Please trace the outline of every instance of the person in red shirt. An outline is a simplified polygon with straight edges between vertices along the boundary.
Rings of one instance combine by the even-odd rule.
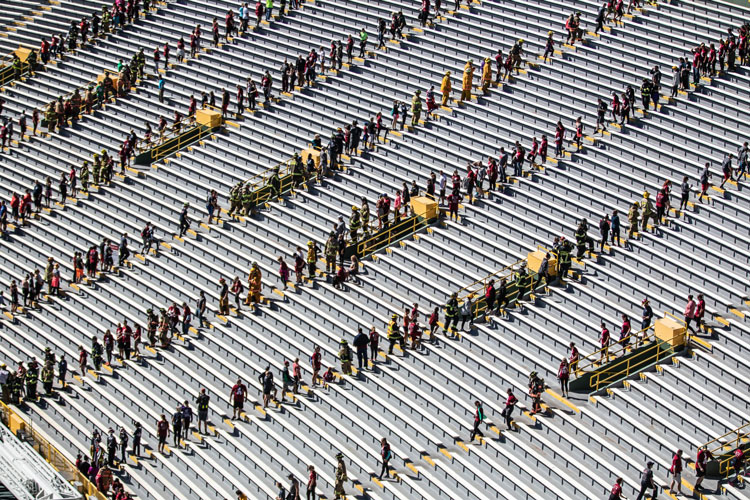
[[[459,196],[455,194],[448,195],[448,200],[449,216],[451,220],[456,219],[454,220],[458,221],[459,197]]]
[[[156,428],[158,437],[158,452],[163,453],[167,438],[169,434],[169,423],[166,419],[165,415],[162,414],[159,421],[158,420]]]
[[[569,346],[570,351],[569,362],[569,367],[571,374],[575,374],[577,370],[577,366],[580,358],[579,352],[574,342],[571,342]]]
[[[379,349],[378,347],[379,341],[379,335],[377,331],[374,326],[372,326],[369,333],[369,341],[371,357],[372,362],[375,363]],[[431,331],[431,339],[433,335]]]
[[[310,360],[313,372],[312,379],[312,385],[314,386],[320,381],[319,372],[322,366],[322,355],[320,351],[320,347],[316,346]]]
[[[701,331],[706,332],[706,327],[703,318],[705,314],[705,301],[702,293],[697,295],[696,309],[694,316],[696,323],[697,328]]]
[[[610,333],[609,331],[603,322],[601,322],[600,325],[601,326],[600,343],[601,348],[600,353],[600,364],[609,361],[609,355],[608,351],[610,340]]]
[[[692,295],[688,295],[688,301],[685,308],[684,315],[685,324],[687,329],[691,331],[692,334],[696,335],[696,332],[691,325],[691,323],[695,318],[696,308],[696,304],[694,300]]]
[[[233,404],[233,415],[232,420],[236,420],[239,414],[243,411],[244,407],[244,403],[247,398],[247,390],[246,386],[242,383],[241,379],[237,379],[236,384],[232,388],[230,394],[230,399]]]
[[[712,459],[713,457],[711,453],[705,446],[701,446],[698,450],[695,463],[695,470],[697,479],[694,486],[694,490],[698,491],[702,488],[701,484],[703,481],[706,473],[707,465],[708,461]]]
[[[547,157],[548,145],[548,140],[546,135],[542,135],[539,149],[540,161],[540,165],[543,166],[545,165]]]
[[[624,348],[628,346],[630,342],[630,337],[632,330],[630,321],[626,314],[622,314],[622,319],[623,321],[621,327],[621,331],[619,340],[619,344]]]
[[[679,448],[673,457],[671,466],[669,470],[672,477],[669,488],[669,493],[674,493],[674,489],[675,483],[677,486],[677,490],[676,494],[682,496],[681,485],[681,474],[683,466],[682,461],[682,450]]]
[[[532,142],[532,144],[529,152],[527,155],[527,160],[529,160],[532,165],[532,168],[535,164],[537,155],[539,154],[539,145],[536,137],[533,137]]]
[[[569,395],[568,384],[570,373],[570,367],[567,359],[564,356],[561,360],[558,371],[558,380],[560,381],[562,394],[565,398]]]
[[[317,483],[317,474],[315,470],[313,465],[309,465],[308,468],[309,475],[306,493],[307,500],[315,500],[316,496],[315,490]]]
[[[556,145],[555,153],[555,157],[559,157],[562,156],[565,150],[563,146],[564,137],[565,133],[565,128],[559,120],[556,127],[555,136],[555,147]]]
[[[513,394],[511,389],[507,389],[507,397],[506,401],[505,406],[501,414],[505,418],[506,426],[509,430],[511,428],[512,418],[512,413],[518,400]]]
[[[79,347],[79,368],[81,377],[84,377],[87,371],[87,361],[88,353],[81,344]]]
[[[622,489],[623,479],[620,477],[618,477],[610,493],[609,500],[621,500],[625,498],[622,493]]]

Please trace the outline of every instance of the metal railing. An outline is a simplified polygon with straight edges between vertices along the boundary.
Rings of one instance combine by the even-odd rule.
[[[527,273],[519,280],[514,278],[514,273],[528,262],[524,259],[513,263],[505,267],[500,270],[470,284],[458,290],[458,300],[459,304],[463,304],[470,296],[480,296],[472,303],[472,315],[475,319],[480,317],[487,311],[487,304],[485,298],[485,289],[490,280],[500,281],[505,278],[506,282],[506,293],[504,301],[506,306],[510,306],[526,294],[532,292],[536,283],[538,283],[538,274],[534,273]],[[497,307],[500,307],[500,303],[496,301]]]
[[[4,86],[8,83],[16,79],[13,64],[15,52],[11,52],[0,58],[0,87]],[[21,75],[29,72],[30,68],[30,64],[25,61],[21,63]]]
[[[430,220],[418,214],[393,224],[387,229],[382,230],[369,238],[356,243],[356,254],[361,258],[371,254],[400,240],[414,233],[424,227],[430,226]]]
[[[703,444],[702,446],[707,448],[714,443],[719,443],[717,446],[709,450],[713,455],[719,455],[736,449],[750,438],[750,421],[741,426],[709,441]],[[732,439],[726,439],[731,435]]]
[[[616,381],[627,377],[636,372],[650,365],[659,361],[664,356],[675,352],[674,347],[671,342],[676,338],[680,337],[688,334],[679,334],[672,337],[669,341],[662,339],[656,339],[654,334],[653,342],[638,356],[630,356],[615,363],[607,366],[607,370],[599,372],[593,374],[589,380],[589,384],[592,390],[597,391],[603,386],[607,386]]]
[[[27,421],[22,418],[11,408],[0,401],[0,414],[3,423],[23,441],[27,442],[68,481],[89,499],[108,500],[85,475],[80,472],[58,449],[51,444],[38,432],[33,427],[33,421]],[[13,430],[14,425],[11,425],[11,420],[20,424],[17,429]]]
[[[517,269],[521,267],[521,264],[526,264],[526,259],[522,259],[511,264],[503,268],[498,271],[476,281],[462,288],[457,291],[458,295],[459,301],[463,301],[467,296],[471,294],[475,295],[479,294],[484,296],[484,290],[491,279],[497,281],[503,278],[509,279],[512,278],[513,272]]]
[[[256,206],[269,200],[272,196],[272,192],[270,188],[270,181],[274,176],[278,174],[280,183],[278,196],[292,189],[294,181],[292,173],[293,169],[293,158],[279,163],[255,175],[244,182],[244,186],[249,189],[252,195],[251,205]],[[306,183],[304,178],[302,184]]]
[[[616,358],[621,353],[625,354],[631,347],[630,342],[635,339],[635,347],[639,347],[640,345],[649,343],[654,340],[656,334],[651,334],[647,336],[643,336],[644,333],[653,328],[653,324],[634,333],[632,333],[622,339],[618,339],[615,343],[619,344],[619,348],[615,347],[613,350],[610,346],[600,348],[584,357],[579,359],[578,366],[576,371],[584,371],[598,366],[603,352],[607,350],[607,363],[610,356]]]
[[[181,120],[171,126],[171,130],[165,134],[157,134],[156,142],[153,141],[143,142],[138,146],[138,152],[144,152],[151,151],[151,160],[155,162],[180,150],[187,144],[201,139],[207,135],[212,133],[213,129],[204,125],[197,124],[193,117],[183,117]],[[189,133],[196,128],[202,128],[196,136]]]

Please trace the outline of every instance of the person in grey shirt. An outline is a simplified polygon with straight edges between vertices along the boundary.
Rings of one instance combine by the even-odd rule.
[[[652,498],[657,498],[657,486],[653,478],[653,463],[654,462],[650,461],[646,464],[646,468],[643,470],[640,482],[641,487],[638,495],[636,500],[640,500],[644,498],[645,494],[648,489],[652,489]]]

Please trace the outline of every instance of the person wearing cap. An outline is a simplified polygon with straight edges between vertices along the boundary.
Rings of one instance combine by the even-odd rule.
[[[0,399],[3,403],[8,404],[10,403],[10,373],[5,363],[1,363],[0,366]]]
[[[553,38],[554,34],[553,30],[548,32],[548,37],[546,41],[545,50],[543,56],[544,63],[548,62],[549,57],[553,57],[554,53],[554,49],[555,43]]]
[[[45,395],[52,395],[53,390],[54,376],[54,366],[53,361],[50,360],[45,362],[44,366],[41,372],[41,379],[45,393]]]
[[[421,90],[416,90],[413,96],[411,106],[412,117],[411,122],[411,126],[414,127],[419,124],[420,116],[421,118],[422,107]]]
[[[316,266],[318,258],[318,248],[316,244],[311,239],[307,244],[308,248],[306,260],[308,267],[309,279],[314,279],[316,275]]]
[[[289,474],[288,479],[290,480],[290,484],[287,495],[287,500],[300,500],[299,483],[297,479],[295,478],[293,474]]]
[[[352,206],[352,211],[349,220],[350,244],[355,244],[358,239],[358,232],[361,226],[361,220],[360,218],[359,207],[355,206]]]
[[[36,361],[33,357],[29,363],[28,367],[25,373],[26,395],[25,399],[34,401],[37,400],[37,386],[39,375],[39,369]]]
[[[461,324],[460,329],[465,331],[465,325],[467,320],[469,321],[469,325],[470,331],[474,324],[473,319],[474,319],[473,315],[474,293],[470,293],[464,300],[460,307],[460,314]]]
[[[462,91],[461,96],[459,102],[463,102],[465,100],[470,100],[473,83],[474,69],[473,62],[470,58],[466,64],[463,71],[462,87]]]
[[[507,70],[509,74],[511,68],[516,70],[516,74],[518,74],[522,63],[523,50],[523,46],[524,40],[520,38],[511,48],[509,52],[510,66]]]
[[[563,237],[561,237],[561,242],[559,250],[559,256],[558,263],[559,269],[558,278],[562,283],[567,278],[568,272],[572,265],[571,260],[571,254],[573,247],[571,242]]]
[[[335,474],[334,495],[334,500],[343,499],[346,497],[344,486],[348,478],[347,475],[347,471],[345,463],[344,464],[343,454],[339,453],[336,456],[337,462]]]
[[[451,72],[447,71],[444,76],[442,80],[440,89],[442,94],[442,98],[441,105],[446,106],[449,98],[452,91],[451,78],[450,79]]]
[[[260,301],[262,288],[262,274],[257,262],[254,262],[251,267],[248,277],[248,294],[245,301],[245,305],[252,305],[253,309]]]
[[[389,344],[389,349],[388,354],[393,354],[393,347],[397,342],[400,346],[401,350],[404,351],[405,347],[404,338],[399,327],[398,322],[398,314],[393,314],[387,328],[387,337]]]
[[[241,490],[237,489],[235,492],[236,498],[236,500],[247,500],[248,498]]]
[[[445,307],[445,315],[443,331],[444,334],[453,336],[458,325],[459,313],[459,308],[458,304],[457,293],[453,293],[450,297]]]
[[[351,368],[352,356],[351,349],[349,345],[347,340],[341,338],[340,345],[340,349],[338,353],[338,356],[341,363],[341,370],[344,375],[352,375],[352,366]]]
[[[486,94],[488,91],[489,87],[492,82],[492,66],[490,58],[485,58],[483,62],[481,82],[482,82],[482,91]]]

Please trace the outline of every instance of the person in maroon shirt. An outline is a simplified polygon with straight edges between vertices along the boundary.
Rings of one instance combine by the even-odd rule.
[[[575,375],[577,370],[577,366],[580,358],[580,354],[574,342],[571,342],[569,346],[570,351],[569,362],[569,368],[571,373]]]
[[[622,493],[623,478],[618,477],[610,493],[609,500],[621,500],[625,498]]]
[[[158,437],[158,452],[163,453],[167,438],[170,432],[169,427],[169,423],[166,419],[165,415],[163,413],[157,423],[156,429]]]
[[[695,312],[694,317],[698,330],[704,333],[707,329],[703,320],[705,313],[705,301],[702,293],[697,295],[697,299]]]
[[[677,486],[677,490],[676,494],[682,496],[681,485],[681,474],[683,466],[682,461],[682,450],[679,448],[673,457],[671,466],[669,470],[672,477],[669,488],[669,492],[673,494],[675,483]]]
[[[236,420],[238,416],[242,411],[244,407],[244,403],[247,398],[247,390],[246,386],[242,383],[241,379],[237,379],[236,384],[232,388],[230,394],[230,399],[233,404],[233,415],[232,420]]]
[[[317,474],[313,465],[309,465],[308,468],[309,475],[306,492],[306,496],[307,500],[316,500],[316,495],[315,491],[317,483]]]
[[[322,366],[322,357],[319,346],[316,346],[310,360],[313,372],[312,379],[312,385],[315,386],[320,381],[319,372]]]
[[[506,401],[505,406],[501,414],[505,418],[506,426],[509,430],[511,428],[512,418],[512,413],[518,400],[513,394],[511,389],[507,389],[507,397]]]
[[[599,364],[609,361],[609,355],[608,351],[610,340],[610,333],[609,331],[603,322],[599,323],[601,327],[600,342],[601,347]]]
[[[455,194],[448,195],[448,200],[449,216],[451,220],[456,219],[454,220],[458,221],[459,197],[459,196]]]

